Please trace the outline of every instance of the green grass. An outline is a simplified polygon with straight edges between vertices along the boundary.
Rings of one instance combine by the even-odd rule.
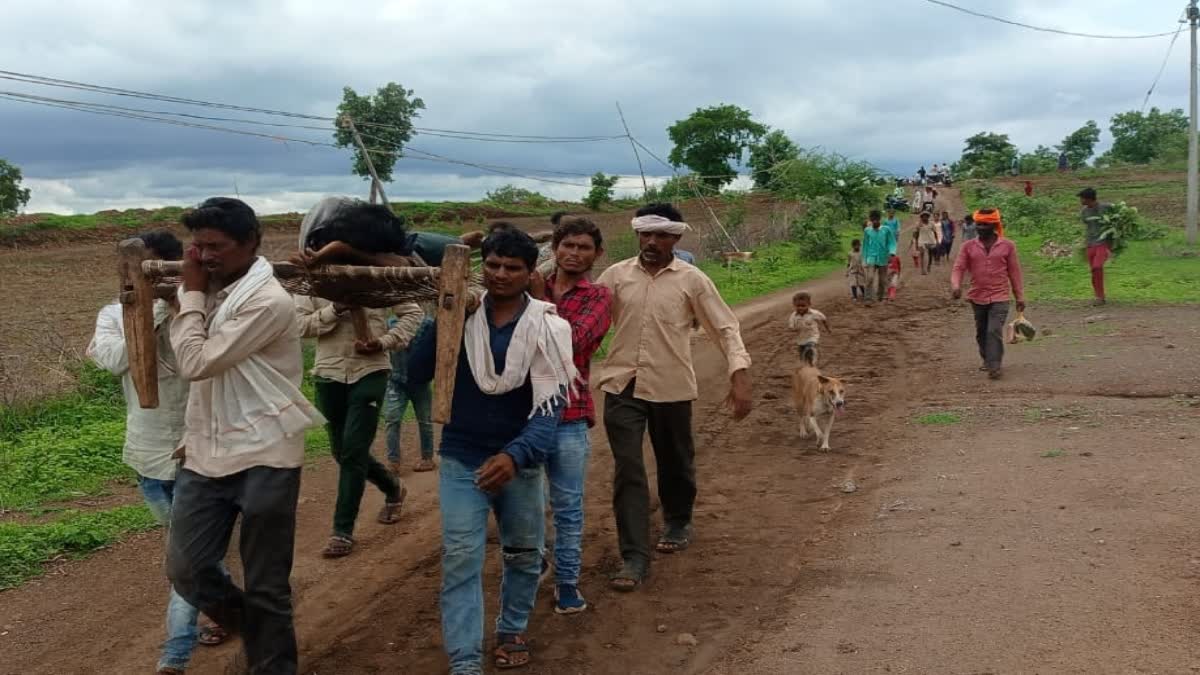
[[[960,415],[954,413],[940,412],[938,413],[932,413],[921,416],[916,419],[917,424],[931,426],[949,426],[959,424],[962,419]]]
[[[1048,451],[1041,454],[1041,458],[1056,458],[1064,456],[1067,453],[1061,449],[1053,449]]]
[[[703,261],[699,266],[714,282],[726,303],[733,305],[785,288],[796,287],[805,282],[822,277],[843,267],[844,263],[840,259],[834,260],[806,261],[798,259],[796,243],[790,242],[780,242],[756,249],[754,258],[745,263],[736,263],[728,267],[718,261]],[[845,248],[849,250],[848,242]]]
[[[1104,201],[1124,201],[1138,208],[1142,216],[1151,223],[1167,226],[1167,235],[1163,238],[1128,242],[1128,248],[1121,254],[1112,258],[1106,266],[1106,291],[1112,301],[1136,303],[1200,303],[1200,251],[1187,247],[1181,227],[1183,210],[1182,187],[1173,175],[1165,175],[1162,180],[1140,179],[1134,181],[1122,180],[1121,174],[1094,171],[1089,182],[1096,187]],[[999,196],[1000,202],[1013,208],[1002,208],[1002,215],[1026,204],[1045,210],[1043,214],[1005,233],[1017,244],[1025,274],[1026,297],[1032,302],[1087,301],[1092,298],[1090,273],[1081,255],[1053,259],[1038,253],[1047,239],[1067,245],[1082,238],[1083,226],[1079,219],[1078,184],[1070,183],[1040,192],[1037,200],[1026,202],[1011,189]],[[969,185],[963,192],[971,207],[977,208],[985,205]]]
[[[0,522],[0,588],[10,587],[40,573],[44,562],[62,555],[79,556],[118,540],[126,533],[144,530],[156,526],[149,512],[139,504],[83,513],[55,506],[55,502],[103,494],[116,481],[134,482],[136,474],[121,462],[124,439],[125,406],[119,379],[89,364],[79,365],[77,390],[59,397],[20,407],[0,407],[0,512],[13,511],[40,522]],[[329,452],[329,440],[324,428],[314,428],[306,433],[306,457],[312,458]],[[307,344],[304,352],[306,377],[302,388],[307,396],[313,396],[311,377],[307,375],[313,360],[313,347]]]
[[[0,523],[0,589],[11,588],[42,573],[46,562],[62,557],[77,558],[115,542],[128,533],[149,530],[158,525],[146,506],[139,504],[102,511],[86,513],[68,511],[52,522],[32,524],[20,523]]]
[[[1200,257],[1181,255],[1186,250],[1183,234],[1173,230],[1165,239],[1130,242],[1123,254],[1110,260],[1105,269],[1106,292],[1114,301],[1141,303],[1200,303]],[[1086,264],[1077,257],[1051,259],[1037,254],[1044,241],[1043,236],[1013,236],[1019,251],[1026,278],[1025,283],[1027,299],[1031,301],[1086,301],[1092,298],[1090,274]]]

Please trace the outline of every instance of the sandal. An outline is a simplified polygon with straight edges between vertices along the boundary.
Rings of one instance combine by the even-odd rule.
[[[612,590],[628,593],[633,591],[640,587],[648,575],[648,567],[645,563],[638,561],[625,561],[619,571],[610,577],[609,585]]]
[[[531,651],[523,635],[519,634],[497,634],[497,646],[493,654],[495,666],[499,669],[510,669],[529,665],[531,658]]]
[[[197,640],[199,644],[207,646],[216,646],[221,644],[227,640],[229,636],[228,632],[218,625],[206,617],[198,623]]]
[[[322,553],[323,557],[330,558],[338,558],[347,556],[353,551],[354,541],[352,537],[341,535],[332,535]]]
[[[682,526],[668,526],[667,531],[661,536],[656,545],[656,550],[661,553],[672,553],[685,551],[690,546],[690,539],[692,532],[692,526],[689,524]]]
[[[421,459],[413,468],[413,472],[428,472],[436,470],[436,465],[432,459]]]
[[[385,502],[377,517],[377,522],[384,524],[394,524],[399,522],[402,508],[407,494],[407,487],[401,486],[398,499],[394,502]]]

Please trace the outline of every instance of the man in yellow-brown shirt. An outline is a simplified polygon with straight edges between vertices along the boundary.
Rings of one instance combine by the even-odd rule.
[[[727,401],[738,421],[750,413],[752,389],[748,369],[752,361],[743,344],[738,319],[720,296],[713,282],[699,269],[674,257],[674,248],[688,227],[678,210],[668,204],[650,204],[639,210],[632,223],[639,240],[640,256],[611,265],[595,283],[612,289],[614,337],[595,380],[605,393],[604,422],[615,461],[614,506],[623,566],[610,582],[614,591],[636,590],[648,572],[650,560],[650,503],[642,446],[647,426],[658,467],[658,488],[666,527],[655,548],[662,553],[682,552],[690,544],[696,488],[694,458],[695,452],[691,426],[692,403],[698,396],[690,343],[693,321],[699,322],[727,359],[731,388]]]

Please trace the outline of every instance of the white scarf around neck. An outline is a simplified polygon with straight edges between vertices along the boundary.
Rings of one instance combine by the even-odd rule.
[[[533,405],[529,417],[539,413],[549,414],[557,401],[566,402],[579,385],[577,371],[572,358],[571,328],[568,322],[558,316],[555,305],[527,297],[527,305],[517,322],[507,350],[503,372],[497,374],[490,341],[485,294],[479,309],[467,319],[464,329],[464,339],[468,362],[477,385],[486,395],[501,395],[522,387],[528,375],[533,389]]]

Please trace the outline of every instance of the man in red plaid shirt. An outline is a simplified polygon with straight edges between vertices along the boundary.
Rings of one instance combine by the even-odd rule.
[[[589,381],[591,359],[610,327],[612,295],[608,288],[592,284],[588,277],[595,260],[603,251],[602,235],[595,223],[583,218],[563,218],[556,226],[552,241],[556,268],[544,281],[544,300],[555,303],[560,316],[571,323],[573,358],[583,384],[573,396],[563,414],[557,430],[557,450],[549,456],[545,465],[555,529],[554,558],[556,613],[567,614],[584,611],[588,605],[578,589],[580,571],[583,527],[583,493],[590,450],[589,430],[595,423],[595,409]],[[534,296],[541,295],[535,283]]]

